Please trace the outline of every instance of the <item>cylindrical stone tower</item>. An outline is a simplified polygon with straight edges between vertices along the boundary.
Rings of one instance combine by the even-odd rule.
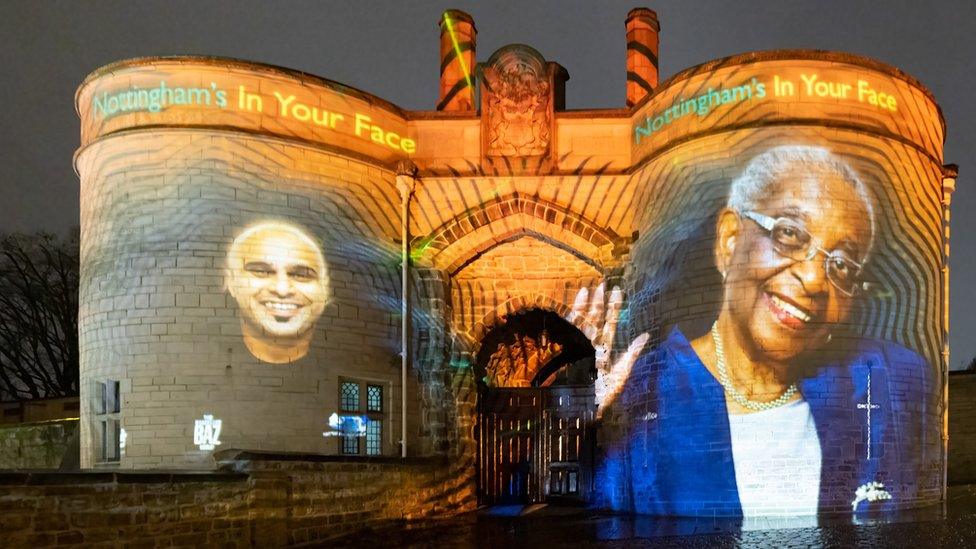
[[[633,422],[620,454],[629,457],[633,510],[646,513],[764,515],[882,511],[936,503],[941,495],[946,327],[944,221],[943,121],[932,95],[916,80],[891,66],[850,54],[815,51],[771,51],[734,56],[694,67],[676,75],[635,113],[632,140],[637,179],[646,191],[635,204],[637,231],[629,282],[631,335],[651,334],[659,351],[640,358],[630,373],[635,389],[623,404]],[[798,406],[810,416],[811,438],[786,452],[777,446],[793,423],[783,417]],[[787,383],[765,393],[755,390],[754,368],[771,368]],[[769,436],[742,435],[738,427],[762,417]],[[749,452],[776,456],[786,467],[755,466]],[[697,485],[686,484],[682,472],[695,476]]]
[[[382,100],[323,79],[263,65],[208,58],[159,58],[124,61],[95,71],[79,89],[76,103],[82,122],[82,146],[75,159],[81,183],[80,373],[82,406],[81,455],[83,467],[117,463],[122,467],[213,467],[213,452],[230,448],[374,455],[397,455],[402,423],[393,413],[401,401],[398,234],[400,202],[391,165],[416,149],[398,108]]]

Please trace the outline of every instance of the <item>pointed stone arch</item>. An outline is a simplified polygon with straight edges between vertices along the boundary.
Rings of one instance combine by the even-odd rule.
[[[475,355],[479,351],[483,338],[493,329],[498,326],[502,317],[531,309],[538,309],[551,311],[567,321],[585,334],[597,334],[598,328],[586,320],[585,315],[575,314],[572,310],[572,304],[563,303],[549,296],[538,294],[534,295],[522,295],[513,297],[500,304],[493,310],[484,315],[481,320],[477,322],[465,338],[470,344],[470,352]]]
[[[427,236],[414,240],[415,257],[452,275],[486,251],[500,244],[525,236],[532,236],[570,252],[602,271],[616,264],[620,256],[627,252],[629,241],[608,228],[602,227],[565,207],[535,196],[525,196],[516,192],[509,195],[498,197],[466,211],[441,225]]]

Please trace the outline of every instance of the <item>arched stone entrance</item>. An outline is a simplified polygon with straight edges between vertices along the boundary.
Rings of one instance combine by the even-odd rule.
[[[475,366],[478,383],[478,488],[480,504],[554,502],[586,502],[591,493],[594,444],[594,350],[587,337],[577,328],[553,312],[541,309],[531,309],[503,316],[483,337]]]

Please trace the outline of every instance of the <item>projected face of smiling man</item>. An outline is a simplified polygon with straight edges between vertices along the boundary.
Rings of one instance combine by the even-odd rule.
[[[254,225],[243,231],[233,242],[228,253],[226,283],[228,290],[238,303],[245,345],[256,358],[269,363],[289,363],[302,357],[308,352],[315,323],[323,312],[328,298],[328,281],[324,259],[316,242],[297,227],[283,223],[272,222]]]

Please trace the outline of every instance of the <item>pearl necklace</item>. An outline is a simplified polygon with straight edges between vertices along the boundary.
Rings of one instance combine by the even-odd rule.
[[[726,367],[722,340],[717,328],[717,321],[712,326],[711,333],[716,350],[717,362],[717,368],[719,375],[719,380],[724,389],[735,402],[744,407],[756,411],[763,411],[773,409],[781,406],[785,404],[791,399],[798,389],[796,383],[791,384],[781,396],[774,400],[767,402],[761,402],[750,400],[733,386]]]

